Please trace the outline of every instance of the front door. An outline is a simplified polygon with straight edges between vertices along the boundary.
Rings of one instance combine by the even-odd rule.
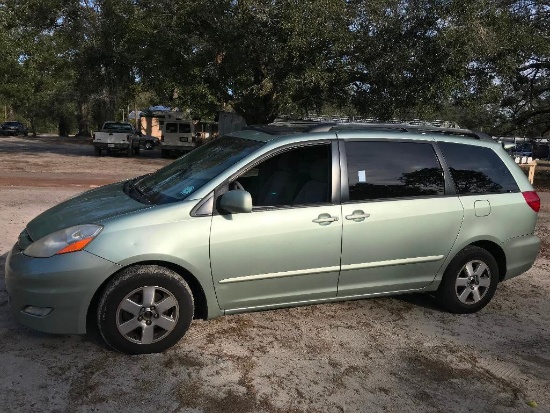
[[[211,264],[213,280],[220,307],[226,310],[238,310],[256,307],[265,307],[335,297],[340,266],[342,220],[340,215],[341,207],[332,203],[331,194],[331,152],[329,144],[292,149],[269,159],[250,169],[229,186],[238,185],[251,193],[254,207],[252,213],[213,215],[211,232]]]

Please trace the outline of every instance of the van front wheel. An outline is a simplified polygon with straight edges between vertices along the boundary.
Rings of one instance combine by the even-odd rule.
[[[130,354],[144,354],[161,352],[176,344],[185,333],[191,324],[194,306],[192,293],[187,283],[178,274],[164,267],[153,265],[145,265],[127,268],[114,278],[108,282],[99,300],[97,316],[99,330],[104,340],[117,351]]]
[[[499,279],[499,275],[498,266],[493,256],[485,249],[475,246],[468,246],[458,253],[446,269],[439,287],[436,294],[436,297],[441,305],[451,312],[456,313],[472,313],[478,311],[487,305],[492,298],[496,290]]]

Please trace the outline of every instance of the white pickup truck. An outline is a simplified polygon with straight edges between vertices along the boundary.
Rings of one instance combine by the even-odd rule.
[[[132,156],[134,154],[139,154],[140,148],[139,143],[139,139],[133,126],[129,123],[109,121],[104,123],[101,130],[93,134],[93,144],[96,157],[97,156],[101,156],[102,152],[125,152],[128,156]]]

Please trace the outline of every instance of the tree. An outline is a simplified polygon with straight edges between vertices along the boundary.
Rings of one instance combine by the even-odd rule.
[[[65,45],[54,29],[60,22],[56,8],[59,2],[53,0],[49,3],[33,1],[26,2],[6,1],[0,8],[3,17],[1,22],[3,30],[9,38],[9,42],[6,53],[8,70],[0,92],[15,110],[30,121],[32,131],[36,135],[36,121],[41,120],[59,121],[61,134],[65,134],[71,108],[71,68],[65,57]]]
[[[510,12],[513,18],[513,23],[519,28],[515,33],[516,57],[508,67],[505,73],[503,85],[504,94],[502,105],[509,113],[511,120],[511,129],[528,136],[539,136],[550,132],[550,1],[516,1],[510,5]]]

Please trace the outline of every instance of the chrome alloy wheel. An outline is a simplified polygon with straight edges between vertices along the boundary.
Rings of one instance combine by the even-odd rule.
[[[483,261],[477,260],[473,260],[466,263],[460,271],[455,283],[455,289],[457,297],[462,303],[470,305],[478,302],[486,295],[491,283],[491,274],[488,266]]]
[[[154,286],[144,286],[134,290],[124,297],[117,308],[116,317],[116,325],[121,335],[126,339],[134,343],[141,344],[150,344],[163,339],[173,330],[178,321],[179,307],[178,302],[172,293],[162,287]]]

